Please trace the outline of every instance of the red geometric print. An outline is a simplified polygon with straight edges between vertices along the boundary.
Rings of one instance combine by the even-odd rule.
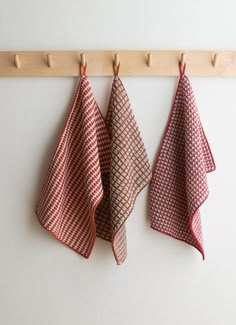
[[[88,258],[94,245],[96,235],[96,231],[94,217],[95,211],[103,196],[102,177],[109,173],[110,163],[110,141],[105,122],[94,99],[90,85],[86,76],[82,76],[80,80],[73,104],[58,146],[49,169],[36,209],[38,219],[42,226],[48,230],[59,240],[86,258]]]
[[[151,228],[159,231],[191,245],[200,251],[204,260],[204,254],[200,213],[199,209],[208,196],[207,173],[211,172],[215,170],[215,163],[207,140],[201,124],[193,92],[188,78],[183,72],[180,77],[173,106],[160,148],[156,164],[150,186],[150,198]]]
[[[127,256],[127,242],[126,237],[125,222],[131,213],[133,209],[136,197],[141,190],[148,184],[151,178],[151,168],[148,160],[146,151],[132,111],[127,93],[119,77],[116,76],[113,82],[109,106],[106,118],[106,122],[111,140],[111,156],[110,179],[105,174],[103,178],[104,192],[104,197],[96,211],[96,216],[97,236],[107,240],[112,241],[112,247],[117,264],[122,264]]]

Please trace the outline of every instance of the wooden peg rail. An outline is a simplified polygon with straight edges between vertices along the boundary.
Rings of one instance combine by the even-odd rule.
[[[114,51],[110,50],[100,51],[89,50],[87,51],[16,51],[0,52],[0,77],[49,77],[78,76],[80,70],[78,65],[87,63],[87,76],[112,76],[114,72],[113,69],[113,63],[120,64],[119,74],[122,76],[179,76],[179,62],[186,62],[186,71],[187,75],[192,76],[213,77],[211,76],[232,77],[236,77],[236,51],[179,51],[149,50],[120,50]]]

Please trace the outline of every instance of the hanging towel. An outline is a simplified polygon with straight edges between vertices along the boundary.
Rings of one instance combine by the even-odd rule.
[[[204,254],[200,214],[199,209],[208,196],[207,173],[211,172],[215,170],[215,165],[211,151],[200,121],[194,96],[189,79],[185,74],[185,66],[180,66],[180,78],[178,84],[173,106],[160,148],[156,164],[150,186],[150,201],[151,227],[154,229],[190,244],[200,251],[204,260]]]
[[[127,248],[125,222],[133,209],[136,197],[141,190],[147,185],[151,178],[151,170],[146,153],[129,101],[128,96],[118,75],[114,78],[106,121],[102,116],[93,96],[87,77],[83,75],[81,79],[63,132],[44,183],[36,209],[38,219],[42,226],[48,230],[59,240],[86,258],[90,256],[95,240],[96,235],[101,238],[112,242],[112,247],[117,264],[122,264],[127,256]]]
[[[97,236],[112,242],[113,251],[117,264],[122,264],[127,256],[127,247],[125,222],[131,213],[133,209],[136,197],[141,190],[148,184],[151,178],[151,169],[146,152],[134,115],[132,111],[127,93],[118,75],[116,75],[113,81],[108,111],[106,118],[106,123],[111,140],[111,155],[110,178],[105,175],[103,180],[104,188],[104,197],[96,212]]]
[[[96,234],[95,219],[95,211],[103,196],[102,176],[109,174],[110,162],[110,141],[105,122],[96,103],[87,77],[83,75],[80,80],[78,88],[63,132],[48,172],[36,209],[38,219],[42,226],[48,230],[60,241],[86,258],[89,257],[94,245]]]

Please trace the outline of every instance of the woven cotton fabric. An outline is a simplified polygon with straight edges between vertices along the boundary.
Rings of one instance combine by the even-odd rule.
[[[203,237],[202,233],[201,220],[199,208],[208,197],[207,173],[215,170],[215,163],[207,140],[201,124],[193,92],[189,79],[185,74],[182,74],[179,81],[173,106],[160,148],[153,174],[150,186],[150,201],[151,227],[154,229],[190,244],[200,251],[204,259]]]
[[[117,264],[123,263],[127,255],[127,245],[125,223],[133,209],[135,201],[137,195],[151,179],[151,169],[143,143],[133,114],[130,105],[128,96],[119,77],[114,78],[107,116],[104,120],[96,103],[88,80],[86,76],[82,76],[75,97],[69,116],[45,180],[36,209],[37,216],[42,226],[48,230],[59,240],[83,256],[88,258],[93,248],[96,235],[101,238],[112,242],[112,247]]]
[[[86,76],[82,76],[65,126],[44,183],[36,209],[38,219],[42,226],[48,230],[59,240],[86,258],[88,258],[92,250],[96,235],[96,229],[94,217],[96,209],[103,196],[102,176],[109,174],[110,166],[110,140],[104,120],[95,101],[89,82]]]
[[[151,178],[151,169],[143,142],[133,113],[131,108],[129,98],[120,78],[116,76],[113,82],[109,106],[106,118],[106,123],[109,133],[111,141],[111,156],[110,175],[109,180],[105,175],[104,180],[104,198],[98,207],[96,214],[97,235],[102,238],[111,241],[114,254],[117,264],[123,263],[127,255],[127,244],[125,222],[131,213],[134,207],[135,200],[138,194],[149,182]]]

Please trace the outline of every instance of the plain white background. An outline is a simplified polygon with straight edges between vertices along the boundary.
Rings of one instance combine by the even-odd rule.
[[[217,171],[209,175],[210,196],[201,210],[207,259],[203,262],[199,253],[193,248],[150,229],[147,212],[147,188],[138,197],[133,214],[127,223],[128,241],[128,258],[123,266],[117,266],[113,257],[110,244],[99,239],[89,260],[84,259],[57,241],[37,223],[34,209],[43,179],[65,120],[77,82],[77,78],[1,78],[0,83],[0,257],[0,325],[116,325],[120,324],[153,325],[234,325],[236,321],[236,285],[235,281],[236,265],[235,203],[236,163],[235,143],[236,133],[236,78],[191,78],[203,125],[216,161]],[[0,1],[0,50],[101,49],[210,49],[235,49],[236,11],[235,1],[200,0],[196,1],[186,0],[147,0],[143,1],[79,0]],[[177,78],[123,78],[152,166],[170,109]],[[105,115],[112,78],[90,78],[95,97]]]

